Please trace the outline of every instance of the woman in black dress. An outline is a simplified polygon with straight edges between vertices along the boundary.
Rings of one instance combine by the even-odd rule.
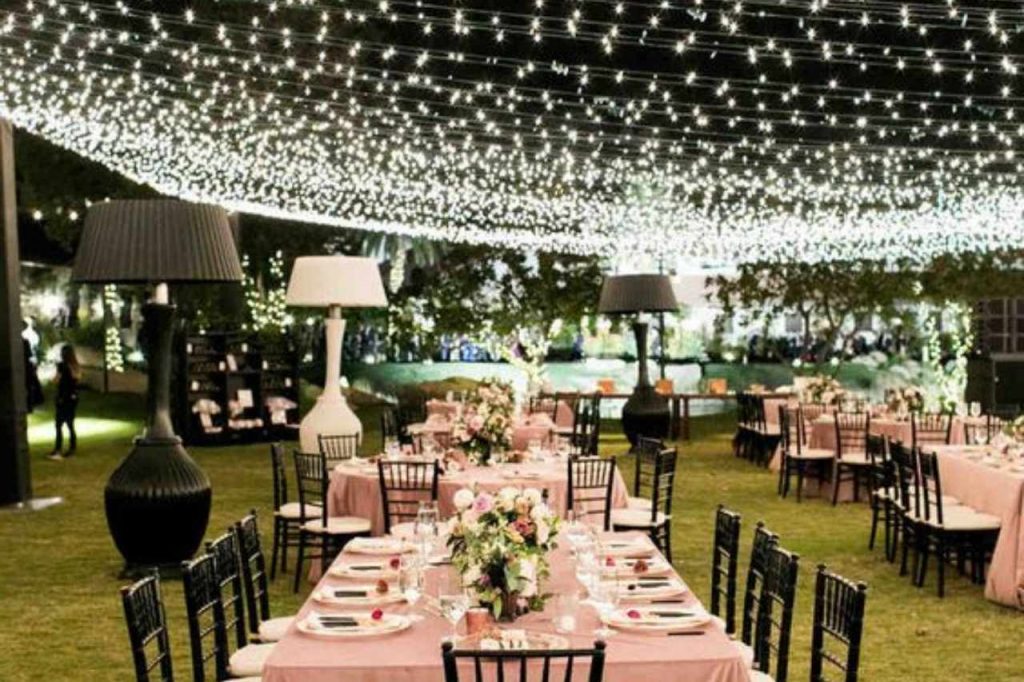
[[[64,456],[69,457],[73,455],[76,449],[77,441],[74,422],[78,401],[79,382],[81,377],[81,369],[73,348],[70,344],[65,344],[61,350],[61,360],[57,366],[57,391],[55,417],[56,436],[54,448],[49,457],[58,461],[62,456],[63,436],[62,429],[63,425],[67,425],[69,436],[69,448]]]

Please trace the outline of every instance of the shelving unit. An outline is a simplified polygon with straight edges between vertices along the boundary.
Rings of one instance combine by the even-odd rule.
[[[298,432],[298,357],[292,339],[286,335],[271,337],[238,332],[210,332],[192,335],[186,332],[178,336],[174,392],[175,397],[174,414],[178,433],[190,444],[225,444],[239,441],[294,440]]]

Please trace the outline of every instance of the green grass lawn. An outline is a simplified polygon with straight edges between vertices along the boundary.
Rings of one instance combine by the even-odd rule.
[[[741,571],[745,569],[753,525],[760,518],[781,536],[782,544],[802,557],[790,680],[806,680],[814,567],[823,562],[844,575],[870,584],[862,673],[863,680],[1024,680],[1024,616],[985,601],[982,589],[957,576],[948,580],[946,599],[936,598],[932,583],[918,591],[876,552],[866,550],[869,514],[865,505],[830,506],[819,500],[780,500],[775,496],[775,476],[731,456],[729,442],[733,425],[726,416],[696,419],[693,442],[683,444],[674,518],[674,551],[682,575],[701,598],[707,601],[714,506],[721,502],[744,514]],[[3,514],[0,523],[0,680],[132,680],[130,657],[118,594],[120,561],[106,529],[102,498],[103,484],[139,429],[141,399],[125,396],[88,394],[80,410],[81,441],[77,458],[61,463],[43,459],[53,442],[48,413],[31,417],[34,489],[37,496],[63,495],[63,505],[34,514]],[[192,454],[212,478],[214,494],[209,536],[215,536],[251,508],[257,508],[269,531],[271,484],[267,445],[191,449]],[[181,583],[167,580],[163,587],[179,679],[191,679]],[[288,581],[279,578],[272,588],[273,614],[282,615],[297,610],[305,595],[292,595]],[[625,440],[610,432],[602,443],[608,454],[625,450]],[[377,445],[376,414],[362,414],[370,445]],[[626,462],[622,469],[628,478],[632,467]]]

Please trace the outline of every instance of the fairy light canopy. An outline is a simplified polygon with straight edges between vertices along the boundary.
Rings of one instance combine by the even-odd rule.
[[[31,0],[0,12],[0,113],[22,127],[171,195],[261,214],[428,238],[628,258],[675,257],[718,264],[780,259],[823,261],[867,257],[924,262],[938,255],[1024,246],[1019,79],[1024,10],[1016,0],[984,3],[833,0],[535,0],[519,3],[424,0],[255,0],[185,5],[139,1]]]

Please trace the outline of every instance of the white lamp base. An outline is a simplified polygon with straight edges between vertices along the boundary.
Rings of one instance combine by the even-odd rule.
[[[316,453],[320,452],[318,435],[358,435],[361,443],[362,431],[362,424],[340,393],[336,395],[323,394],[319,396],[315,405],[301,422],[299,433],[301,450],[306,453]]]

